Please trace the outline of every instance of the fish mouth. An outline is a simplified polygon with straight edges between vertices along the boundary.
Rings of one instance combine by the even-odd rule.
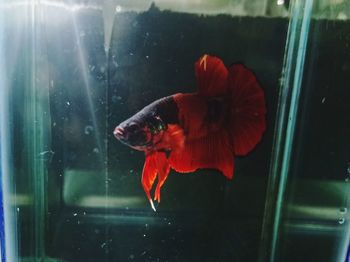
[[[113,132],[114,136],[119,140],[119,139],[123,139],[125,136],[125,130],[122,128],[118,126],[117,126]]]
[[[140,151],[144,150],[150,146],[152,145],[152,137],[148,136],[146,132],[141,131],[135,132],[127,132],[129,131],[125,129],[122,127],[118,126],[114,129],[113,133],[116,139],[117,139],[124,144],[130,147]]]

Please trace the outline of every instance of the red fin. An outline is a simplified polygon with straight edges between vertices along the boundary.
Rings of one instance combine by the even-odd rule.
[[[252,71],[241,64],[235,64],[229,68],[228,84],[231,95],[231,111],[229,127],[233,144],[233,150],[236,155],[245,155],[254,148],[261,139],[263,133],[266,127],[266,122],[265,117],[266,111],[264,95],[263,91]]]
[[[146,158],[143,170],[142,179],[142,185],[147,196],[152,206],[153,210],[155,210],[152,199],[150,193],[151,190],[157,175],[158,175],[158,182],[155,193],[155,198],[153,199],[160,201],[160,189],[164,183],[168,175],[170,168],[168,161],[164,152],[154,152],[146,156]]]
[[[228,132],[222,131],[211,134],[207,136],[185,142],[185,146],[182,150],[174,151],[170,154],[169,160],[170,166],[177,171],[185,173],[188,172],[192,172],[200,168],[212,168],[221,171],[227,178],[231,179],[233,176],[233,171],[234,159],[233,154],[230,148]]]
[[[195,64],[195,71],[197,79],[198,85],[198,93],[205,96],[219,96],[227,94],[227,82],[228,70],[220,59],[216,57],[205,54],[201,57],[199,59]]]
[[[155,148],[159,150],[164,149],[175,150],[173,149],[181,148],[184,146],[184,142],[185,138],[183,129],[178,125],[172,124],[168,124],[167,129],[164,133],[162,138],[160,142],[155,145]]]

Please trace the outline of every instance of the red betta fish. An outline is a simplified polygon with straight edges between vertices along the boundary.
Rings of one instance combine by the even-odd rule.
[[[265,105],[264,94],[254,74],[242,64],[234,64],[227,69],[219,58],[207,55],[203,55],[195,64],[195,73],[198,84],[198,92],[186,94],[180,93],[157,100],[144,108],[139,112],[116,127],[114,131],[115,137],[123,143],[137,150],[144,151],[146,158],[143,169],[142,178],[142,185],[154,212],[155,208],[150,193],[156,177],[158,181],[154,195],[154,200],[160,201],[160,189],[166,180],[171,168],[182,173],[192,172],[200,168],[208,168],[220,170],[228,179],[232,179],[234,171],[234,156],[243,156],[252,150],[261,139],[266,126],[265,117],[266,109]]]

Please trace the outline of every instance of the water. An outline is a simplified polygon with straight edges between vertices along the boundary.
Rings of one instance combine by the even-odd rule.
[[[324,3],[309,11],[310,27],[301,20],[292,27],[286,15],[289,1],[235,1],[227,6],[224,1],[213,4],[207,1],[175,4],[170,1],[158,1],[143,8],[132,2],[111,1],[82,3],[51,2],[19,4],[11,9],[11,15],[4,16],[5,22],[0,28],[7,35],[0,43],[5,58],[0,64],[0,68],[6,68],[6,82],[0,72],[0,80],[4,87],[1,92],[0,114],[2,173],[8,186],[3,192],[7,221],[6,230],[14,233],[6,238],[8,256],[26,258],[50,258],[59,261],[266,261],[270,259],[269,247],[275,238],[273,258],[277,261],[296,261],[302,254],[306,260],[331,261],[343,258],[348,239],[349,207],[349,107],[350,94],[346,85],[349,81],[349,52],[350,34],[348,20],[337,21],[336,7],[329,11]],[[261,142],[251,154],[236,158],[234,179],[230,182],[216,170],[202,170],[187,174],[171,172],[162,190],[162,200],[153,213],[140,183],[145,155],[129,148],[114,139],[113,132],[116,125],[156,99],[180,92],[192,92],[197,89],[193,63],[204,53],[214,54],[222,58],[226,65],[240,61],[252,69],[264,90],[267,104],[267,129]],[[295,85],[300,87],[300,93],[293,98],[300,108],[289,115]],[[279,159],[286,159],[287,148],[290,158],[283,172],[278,167]],[[292,123],[287,133],[277,134],[277,126]],[[300,0],[290,7],[302,17],[307,10],[297,6]],[[281,147],[276,157],[276,137],[280,137]],[[290,73],[285,67],[291,53]],[[348,10],[341,6],[342,18]],[[300,39],[308,40],[304,47]],[[286,108],[285,118],[280,108]],[[309,255],[310,248],[318,251]],[[277,194],[279,207],[275,206]]]

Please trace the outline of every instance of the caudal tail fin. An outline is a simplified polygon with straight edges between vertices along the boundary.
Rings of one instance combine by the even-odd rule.
[[[242,64],[234,64],[229,68],[228,79],[228,87],[230,95],[231,104],[230,106],[231,110],[230,112],[229,127],[233,145],[233,150],[235,155],[245,155],[253,149],[260,140],[266,128],[266,120],[265,116],[266,112],[264,93],[253,72]]]
[[[232,150],[235,155],[245,155],[252,150],[261,139],[263,133],[266,127],[266,122],[265,117],[266,111],[264,93],[253,72],[242,64],[234,64],[228,68],[224,64],[220,58],[214,56],[204,55],[195,63],[195,69],[198,86],[198,93],[204,96],[210,97],[221,96],[229,96],[230,108],[228,123]]]

